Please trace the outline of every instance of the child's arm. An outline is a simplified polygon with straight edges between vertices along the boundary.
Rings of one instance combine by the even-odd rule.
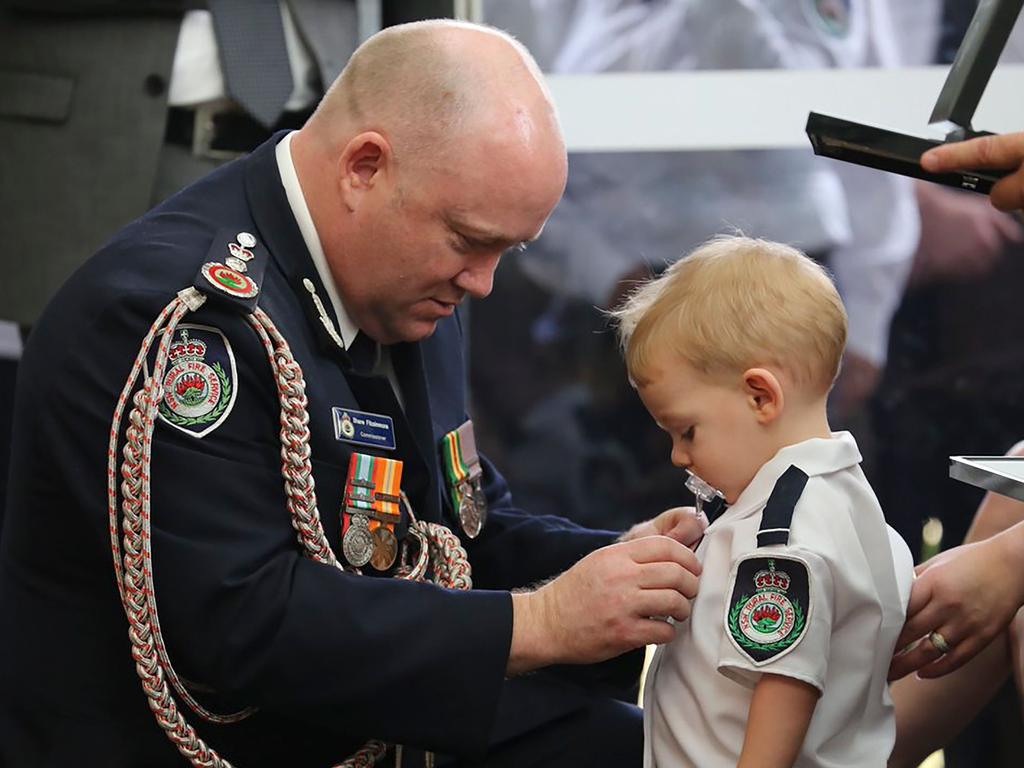
[[[794,678],[778,675],[764,674],[756,684],[750,705],[745,738],[738,768],[791,768],[799,754],[820,693],[814,686]]]

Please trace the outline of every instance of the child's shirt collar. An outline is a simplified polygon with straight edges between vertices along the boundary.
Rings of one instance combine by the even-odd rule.
[[[810,477],[832,473],[859,464],[862,458],[854,438],[848,431],[833,432],[831,438],[813,438],[780,449],[771,460],[764,464],[741,494],[738,499],[710,524],[709,529],[724,521],[732,521],[748,516],[763,508],[781,475],[792,465],[797,467]]]

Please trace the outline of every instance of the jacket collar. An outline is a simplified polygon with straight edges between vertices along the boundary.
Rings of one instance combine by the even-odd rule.
[[[348,364],[348,356],[335,340],[328,327],[321,318],[321,310],[336,331],[339,327],[339,322],[322,277],[313,260],[291,206],[279,170],[276,151],[277,144],[288,134],[288,130],[276,133],[246,158],[245,185],[247,198],[257,229],[273,260],[288,281],[314,330],[319,345],[324,352]],[[314,293],[320,298],[319,308],[313,298]]]

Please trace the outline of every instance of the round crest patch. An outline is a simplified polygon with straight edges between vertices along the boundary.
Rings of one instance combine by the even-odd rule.
[[[202,437],[213,431],[225,420],[233,405],[236,392],[236,376],[233,354],[226,338],[219,330],[206,326],[183,324],[178,326],[176,335],[170,347],[168,362],[162,381],[163,396],[159,408],[159,418],[167,424],[196,437]],[[147,372],[151,362],[147,360]]]
[[[783,653],[798,642],[806,629],[809,607],[808,571],[803,562],[789,558],[752,557],[741,561],[738,567],[726,620],[728,631],[736,646],[755,663],[763,663]],[[776,560],[786,567],[786,571],[777,569]],[[748,590],[753,585],[753,594]]]
[[[355,427],[348,413],[343,413],[339,422],[340,433],[346,438],[352,438],[355,434]]]
[[[247,299],[256,296],[260,290],[252,279],[227,265],[214,262],[208,262],[202,266],[201,272],[206,280],[216,288],[227,294],[235,297]]]

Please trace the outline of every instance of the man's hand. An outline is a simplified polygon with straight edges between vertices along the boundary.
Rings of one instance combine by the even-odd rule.
[[[913,584],[906,623],[897,643],[898,650],[919,639],[917,645],[895,657],[890,668],[890,679],[897,679],[916,670],[921,678],[939,677],[957,669],[986,647],[996,635],[1004,631],[1024,601],[1024,576],[1021,572],[1021,539],[1024,534],[1024,523],[989,539],[956,547],[933,558],[917,568],[918,577]],[[937,631],[951,648],[944,656],[927,637],[931,631]]]
[[[703,516],[697,517],[694,507],[677,507],[666,510],[653,519],[635,525],[628,531],[620,537],[619,541],[626,542],[650,536],[667,536],[692,549],[701,540],[708,521]]]
[[[696,595],[700,565],[692,551],[679,542],[664,536],[650,536],[614,544],[592,552],[563,574],[534,592],[513,593],[514,625],[507,673],[517,674],[548,665],[562,663],[597,663],[648,644],[669,642],[674,635],[674,627],[664,619],[669,616],[681,622],[690,615],[690,599]]]
[[[966,141],[948,143],[930,150],[921,157],[921,165],[925,170],[938,173],[956,170],[981,169],[985,168],[1015,171],[994,185],[989,195],[992,203],[996,208],[1006,211],[1024,208],[1024,131],[1010,134],[986,136]]]

